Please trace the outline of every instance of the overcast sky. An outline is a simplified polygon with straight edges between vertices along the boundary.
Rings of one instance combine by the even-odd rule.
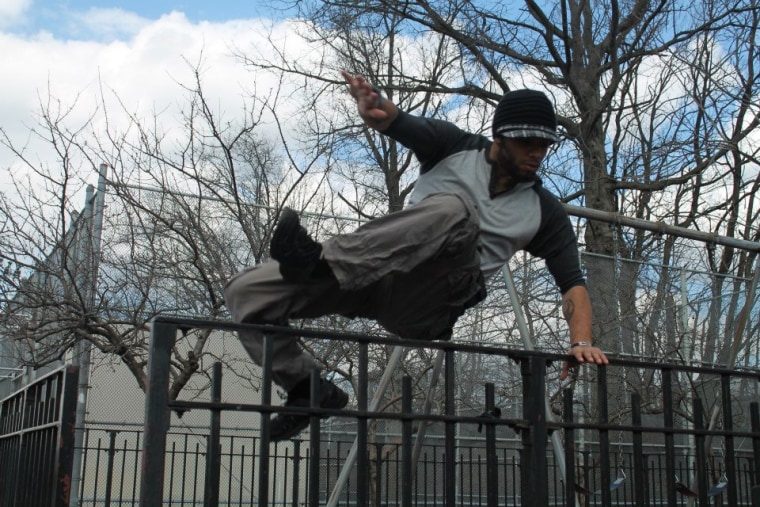
[[[0,126],[15,140],[22,141],[39,108],[40,101],[52,95],[66,106],[78,103],[70,122],[81,121],[94,110],[100,84],[118,95],[130,111],[149,114],[155,110],[167,110],[175,105],[182,92],[178,83],[190,83],[191,72],[187,60],[195,63],[203,52],[204,90],[222,108],[239,108],[244,87],[251,82],[251,75],[231,54],[231,47],[246,48],[253,44],[270,29],[286,31],[283,13],[270,11],[264,1],[233,1],[211,2],[196,0],[174,2],[155,0],[126,1],[48,0],[0,0]],[[0,146],[0,171],[7,170],[14,158]]]

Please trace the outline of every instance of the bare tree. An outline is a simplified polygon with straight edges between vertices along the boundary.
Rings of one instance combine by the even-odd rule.
[[[51,166],[32,159],[28,149],[3,132],[0,141],[16,155],[17,162],[30,176],[24,181],[14,171],[15,196],[0,200],[0,213],[4,225],[0,234],[0,255],[7,268],[3,272],[2,322],[6,339],[17,345],[17,359],[36,368],[61,360],[79,341],[87,341],[106,354],[116,355],[129,369],[142,389],[146,384],[148,323],[158,314],[227,318],[223,297],[224,283],[236,272],[267,257],[269,236],[281,204],[320,209],[326,199],[317,190],[321,175],[310,175],[317,162],[294,152],[285,136],[262,135],[264,113],[276,111],[276,94],[243,105],[242,113],[230,118],[212,108],[202,86],[201,67],[196,66],[194,83],[185,88],[187,102],[182,109],[182,127],[170,135],[159,113],[145,120],[127,110],[109,111],[104,106],[74,129],[68,116],[74,105],[64,108],[54,98],[40,105],[39,123],[29,133],[44,145],[56,150],[56,163]],[[204,374],[204,358],[209,357],[209,332],[194,330],[176,342],[172,358],[170,397],[175,398],[196,373]],[[77,214],[85,181],[100,161],[108,161],[102,246],[92,246],[93,218]],[[94,118],[106,117],[105,134],[96,128]]]

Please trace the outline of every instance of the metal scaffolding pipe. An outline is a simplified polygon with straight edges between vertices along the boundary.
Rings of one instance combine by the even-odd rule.
[[[689,229],[658,222],[624,216],[618,213],[604,211],[578,206],[562,204],[570,215],[587,219],[633,227],[661,234],[665,234],[697,240],[712,244],[717,244],[756,252],[760,252],[760,243],[752,241],[723,236],[717,234]]]

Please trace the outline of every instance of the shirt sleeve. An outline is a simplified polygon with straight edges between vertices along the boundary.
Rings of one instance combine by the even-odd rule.
[[[409,149],[414,153],[420,163],[420,172],[425,173],[431,170],[438,162],[451,155],[465,150],[483,148],[488,144],[488,139],[482,136],[464,131],[452,123],[442,120],[415,116],[403,111],[399,110],[399,115],[393,123],[381,133],[393,139]]]
[[[581,268],[576,236],[567,213],[559,201],[541,186],[537,185],[536,190],[539,195],[541,206],[541,221],[538,232],[525,249],[532,255],[543,258],[559,289],[563,295],[573,287],[580,285],[585,286],[586,282]]]

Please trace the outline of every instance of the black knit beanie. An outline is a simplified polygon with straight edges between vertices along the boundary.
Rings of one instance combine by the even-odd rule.
[[[493,137],[520,138],[533,137],[546,139],[555,142],[559,140],[556,130],[556,118],[553,106],[544,93],[534,90],[524,89],[509,92],[503,96],[496,108],[493,120]]]

